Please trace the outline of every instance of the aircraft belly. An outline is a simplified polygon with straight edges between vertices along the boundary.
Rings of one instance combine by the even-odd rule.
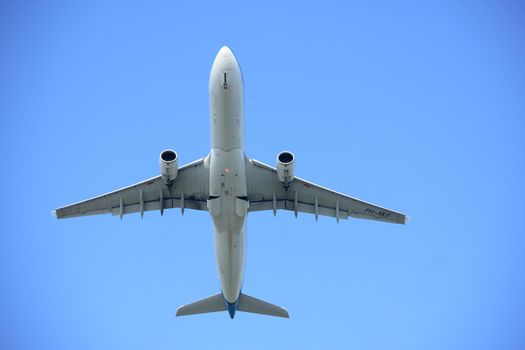
[[[241,289],[244,275],[245,257],[245,240],[244,227],[245,217],[241,218],[242,224],[238,228],[238,220],[234,219],[235,224],[227,226],[234,227],[238,229],[228,229],[222,230],[216,224],[215,233],[215,242],[217,266],[218,274],[222,291],[225,299],[230,303],[234,303],[239,296]]]
[[[211,144],[212,148],[218,148],[227,151],[237,148],[244,148],[243,121],[244,119],[241,101],[241,96],[237,95],[231,95],[221,96],[224,94],[220,91],[210,94],[212,109],[210,112],[211,136]]]
[[[212,149],[210,155],[210,197],[208,201],[208,209],[214,224],[217,267],[220,282],[224,297],[229,303],[234,303],[239,296],[243,280],[245,260],[245,226],[248,207],[246,175],[244,153],[241,149],[235,149],[228,152],[218,149]]]

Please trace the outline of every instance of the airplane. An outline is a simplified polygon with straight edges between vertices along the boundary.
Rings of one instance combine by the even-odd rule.
[[[244,151],[244,82],[242,72],[235,56],[228,46],[223,46],[217,54],[212,66],[209,81],[209,111],[211,138],[211,150],[207,156],[180,167],[178,165],[178,153],[168,148],[160,153],[160,175],[127,187],[83,201],[56,209],[54,213],[57,219],[109,213],[120,218],[127,214],[140,213],[141,218],[146,211],[159,211],[162,216],[165,209],[180,208],[182,215],[186,209],[208,211],[213,221],[217,271],[220,282],[221,292],[207,298],[179,307],[175,316],[227,311],[232,319],[237,311],[289,318],[289,312],[281,307],[255,298],[241,292],[243,283],[245,260],[245,230],[248,213],[260,211],[272,211],[275,217],[277,210],[293,211],[296,218],[299,212],[313,214],[318,221],[318,215],[333,217],[338,221],[349,217],[401,224],[406,224],[408,219],[406,215],[340,193],[295,176],[295,155],[288,150],[277,154],[276,168],[247,157]]]

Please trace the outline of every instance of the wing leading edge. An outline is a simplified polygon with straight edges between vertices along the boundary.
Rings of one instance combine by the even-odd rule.
[[[401,213],[366,202],[315,184],[297,177],[286,187],[278,180],[277,173],[275,168],[253,159],[247,159],[248,198],[250,203],[249,211],[273,210],[275,215],[277,209],[294,211],[296,216],[298,212],[314,214],[316,218],[320,215],[334,217],[338,220],[350,217],[402,224],[406,224],[408,220],[407,216]]]
[[[83,201],[57,209],[54,213],[58,219],[75,217],[110,213],[121,217],[125,214],[138,213],[142,215],[145,211],[158,210],[163,214],[164,209],[180,208],[183,212],[185,208],[199,210],[208,210],[207,206],[209,179],[209,161],[207,157],[188,164],[178,169],[177,178],[168,187],[160,175],[133,185]]]
[[[294,211],[296,216],[300,212],[314,214],[316,218],[320,215],[334,217],[338,220],[352,217],[394,223],[404,224],[408,221],[408,217],[401,213],[366,202],[323,187],[297,177],[286,187],[278,180],[275,168],[253,159],[247,159],[247,172],[249,211],[275,210],[285,210]],[[110,213],[121,217],[125,214],[138,213],[142,215],[145,211],[160,210],[161,215],[165,209],[175,208],[200,210],[207,211],[207,201],[209,194],[209,158],[203,158],[179,168],[177,178],[169,187],[160,175],[130,186],[80,202],[56,209],[55,214],[58,219]]]

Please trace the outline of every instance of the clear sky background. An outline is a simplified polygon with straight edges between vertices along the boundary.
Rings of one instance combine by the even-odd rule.
[[[181,2],[172,1],[110,2],[1,1],[0,6],[0,145],[1,151],[0,314],[0,349],[318,349],[525,349],[525,121],[525,6],[518,1],[356,2]],[[123,221],[109,215],[57,221],[50,215],[53,209],[158,175],[158,154],[165,148],[177,149],[182,165],[209,153],[207,78],[215,56],[222,45],[230,45],[244,72],[247,155],[273,165],[278,151],[291,150],[297,155],[296,175],[348,194],[406,213],[414,218],[407,227],[354,219],[342,222],[303,214],[296,220],[291,212],[259,212],[249,216],[247,263],[243,292],[288,308],[291,320],[239,313],[232,322],[225,312],[176,319],[176,307],[218,292],[210,215],[204,212],[169,210],[162,218],[156,211],[126,216]]]

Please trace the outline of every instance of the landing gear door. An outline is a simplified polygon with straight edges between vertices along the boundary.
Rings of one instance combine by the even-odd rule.
[[[230,71],[228,70],[222,70],[220,73],[220,78],[219,80],[221,85],[224,90],[229,90],[230,88]]]

